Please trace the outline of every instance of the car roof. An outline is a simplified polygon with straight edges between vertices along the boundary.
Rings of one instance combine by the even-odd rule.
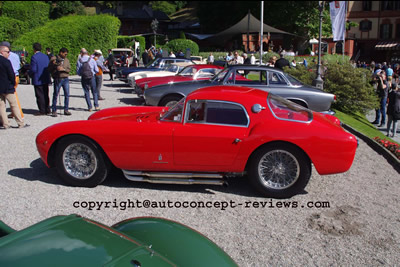
[[[247,102],[255,103],[255,101],[263,103],[268,98],[268,92],[253,88],[237,86],[211,86],[196,90],[189,94],[187,97],[188,100],[192,99],[205,100],[215,100],[222,101],[237,102],[243,104]]]
[[[193,66],[193,67],[199,70],[199,69],[212,68],[221,69],[225,69],[222,67],[217,65],[209,64],[196,64],[194,65]]]
[[[133,52],[133,50],[128,48],[115,48],[110,50],[114,51],[112,52]]]
[[[280,69],[263,65],[245,64],[239,64],[237,65],[229,65],[225,68],[230,69],[234,68],[247,69],[255,69],[272,70],[278,72],[284,72]]]

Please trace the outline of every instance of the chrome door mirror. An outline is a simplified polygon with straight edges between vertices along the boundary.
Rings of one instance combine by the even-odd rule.
[[[259,104],[256,104],[252,106],[252,112],[255,113],[259,113],[263,110],[265,110],[265,107],[264,107]]]

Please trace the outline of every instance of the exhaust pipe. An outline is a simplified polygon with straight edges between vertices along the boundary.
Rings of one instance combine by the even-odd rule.
[[[135,171],[131,171],[123,170],[124,175],[128,180],[133,181],[155,183],[182,184],[197,184],[220,185],[225,185],[226,181],[223,180],[223,176],[219,174],[199,173],[156,173]]]

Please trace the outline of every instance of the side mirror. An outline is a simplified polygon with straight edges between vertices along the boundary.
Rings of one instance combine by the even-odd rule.
[[[256,104],[252,106],[252,112],[255,113],[260,113],[261,111],[267,109],[259,104]]]

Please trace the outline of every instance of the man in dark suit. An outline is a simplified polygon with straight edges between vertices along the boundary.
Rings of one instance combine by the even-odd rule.
[[[28,126],[24,124],[18,105],[17,100],[15,94],[15,75],[11,63],[8,59],[10,53],[10,49],[6,46],[2,45],[4,46],[0,46],[0,116],[3,126],[1,129],[6,129],[10,128],[10,125],[6,111],[6,100],[9,102],[11,109],[12,114],[18,124],[18,128],[22,128]]]
[[[39,112],[33,115],[38,116],[50,114],[49,99],[49,85],[51,82],[50,74],[48,70],[49,60],[48,56],[40,52],[42,48],[40,43],[33,44],[34,54],[31,58],[31,68],[29,74],[32,78],[32,84],[34,85],[35,93],[36,98]]]

